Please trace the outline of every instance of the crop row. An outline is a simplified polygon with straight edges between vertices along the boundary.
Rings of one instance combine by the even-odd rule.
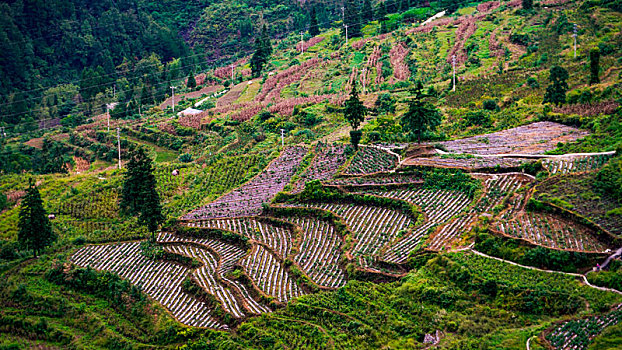
[[[396,167],[398,159],[392,154],[384,150],[374,147],[361,147],[354,155],[348,167],[343,173],[348,174],[357,175],[391,171]]]
[[[228,279],[225,275],[234,270],[234,265],[244,257],[248,253],[236,246],[219,240],[208,238],[199,238],[183,237],[163,232],[158,235],[157,243],[191,243],[200,245],[210,249],[216,253],[219,257],[219,265],[216,272],[220,278],[229,284],[233,288],[237,290],[237,294],[242,296],[241,304],[252,314],[258,314],[266,312],[271,312],[269,308],[256,301],[250,294],[244,285],[236,281]]]
[[[274,297],[281,302],[286,302],[293,298],[303,295],[303,291],[289,274],[281,262],[261,245],[254,245],[251,253],[239,263],[245,270],[247,274],[264,293]]]
[[[489,176],[485,179],[484,184],[487,190],[485,195],[469,210],[461,214],[453,220],[448,222],[444,225],[428,239],[428,249],[435,250],[439,250],[450,246],[451,242],[455,241],[462,233],[468,231],[471,226],[475,223],[480,213],[490,213],[493,208],[501,204],[503,200],[509,193],[514,191],[529,182],[528,178],[519,175],[509,174],[504,175],[493,175]]]
[[[350,177],[332,179],[324,183],[329,185],[340,186],[366,186],[379,185],[402,184],[414,184],[423,182],[422,178],[411,175],[393,173],[391,174],[383,174],[380,176],[372,176]]]
[[[446,141],[441,143],[448,151],[458,153],[465,153],[486,155],[497,154],[506,154],[510,153],[519,154],[539,154],[552,149],[556,148],[559,142],[568,142],[576,140],[587,135],[587,132],[575,128],[552,122],[537,122],[531,124],[518,127],[493,133],[456,140],[450,141]]]
[[[390,262],[403,263],[407,260],[409,253],[417,247],[426,234],[436,226],[443,224],[453,216],[462,212],[468,206],[470,199],[464,194],[460,192],[431,190],[425,189],[420,189],[416,190],[366,191],[369,193],[391,198],[401,199],[412,203],[420,207],[424,214],[426,219],[424,223],[416,227],[413,232],[393,243],[386,250],[383,256],[383,260]],[[430,249],[437,249],[441,248],[434,242],[430,242]],[[439,242],[444,242],[449,237],[443,237]]]
[[[599,242],[587,229],[576,226],[552,216],[545,214],[526,212],[509,221],[502,221],[497,224],[498,229],[502,232],[515,237],[527,239],[539,244],[552,248],[567,249],[583,251],[604,251],[606,247],[603,243]]]
[[[327,287],[336,288],[344,285],[346,281],[346,276],[339,266],[339,261],[343,253],[341,249],[342,240],[336,232],[334,226],[327,222],[313,218],[300,217],[296,217],[288,220],[301,228],[302,234],[302,238],[299,252],[295,257],[295,261],[307,274],[316,284]]]
[[[239,319],[244,316],[242,309],[234,296],[229,289],[219,283],[215,277],[217,273],[218,263],[218,258],[213,256],[207,249],[203,249],[193,246],[181,245],[164,246],[164,250],[173,253],[186,256],[197,259],[203,265],[191,273],[202,288],[217,298],[221,303],[224,309]]]
[[[176,319],[185,324],[198,327],[227,328],[227,326],[219,324],[211,315],[211,311],[204,303],[197,300],[183,291],[182,283],[189,272],[187,268],[170,262],[150,260],[140,254],[140,242],[125,243],[83,247],[71,257],[72,262],[81,267],[89,267],[99,270],[111,271],[128,280],[133,284],[139,286],[144,292],[167,308]]]
[[[265,221],[260,221],[253,218],[234,218],[232,219],[220,219],[202,220],[197,222],[195,227],[209,228],[226,230],[238,233],[249,238],[262,243],[269,247],[278,255],[283,259],[289,255],[292,247],[292,232],[286,228],[273,225]]]
[[[602,155],[588,156],[582,156],[567,158],[548,159],[543,162],[543,166],[552,174],[562,174],[587,171],[597,169],[601,167],[609,160],[611,156],[607,154],[600,154]]]
[[[316,155],[309,166],[301,176],[299,180],[295,185],[294,192],[299,192],[303,190],[305,183],[314,180],[326,180],[332,178],[340,166],[346,162],[345,147],[341,145],[329,145],[321,143],[314,147]]]
[[[231,217],[255,216],[260,214],[262,210],[262,204],[269,202],[275,194],[282,190],[290,180],[307,151],[306,147],[289,147],[282,152],[279,158],[273,162],[257,176],[242,186],[223,196],[217,200],[205,206],[186,214],[183,219],[190,220]]]
[[[108,191],[96,192],[92,192],[85,196],[81,196],[68,201],[62,200],[58,201],[57,213],[72,216],[70,217],[85,219],[114,218],[118,217],[118,194],[116,190],[106,190]]]
[[[433,157],[421,157],[417,158],[409,158],[404,161],[402,165],[409,166],[420,166],[437,167],[458,168],[472,170],[491,168],[499,167],[504,168],[517,168],[526,161],[526,159],[516,158],[492,157],[473,157],[467,158]]]
[[[351,251],[352,255],[358,258],[359,264],[363,267],[369,267],[369,257],[375,256],[386,244],[405,234],[414,223],[413,219],[400,211],[376,206],[365,205],[343,204],[325,203],[317,204],[303,204],[304,206],[317,208],[329,211],[343,218],[346,224],[350,229],[356,242]]]
[[[606,327],[618,324],[622,319],[622,310],[618,309],[604,315],[595,316],[566,322],[560,325],[547,335],[546,339],[550,342],[554,349],[569,349],[578,350],[587,349],[593,338],[602,332]]]

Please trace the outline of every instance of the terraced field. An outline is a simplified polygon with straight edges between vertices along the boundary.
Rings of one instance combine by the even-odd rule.
[[[460,191],[433,189],[420,177],[394,171],[399,157],[381,147],[362,147],[348,161],[344,146],[318,144],[313,148],[308,167],[301,171],[298,167],[309,148],[300,146],[288,148],[260,174],[245,184],[209,204],[182,217],[181,225],[197,229],[207,234],[200,238],[164,232],[158,235],[157,242],[168,252],[192,258],[202,264],[196,269],[181,268],[175,263],[149,261],[140,255],[137,243],[119,245],[118,251],[112,250],[111,259],[98,258],[108,246],[83,248],[72,259],[80,265],[117,272],[134,283],[141,283],[154,299],[161,301],[180,321],[189,325],[224,329],[227,325],[210,316],[205,306],[181,290],[181,283],[187,275],[192,277],[206,293],[211,294],[232,317],[240,318],[271,311],[267,304],[274,302],[281,304],[308,293],[312,284],[331,290],[345,285],[348,277],[344,267],[352,262],[356,268],[369,273],[398,276],[400,272],[388,267],[406,263],[411,252],[420,249],[435,251],[447,250],[470,243],[462,236],[483,216],[491,217],[491,227],[506,235],[528,240],[547,247],[581,251],[602,251],[608,247],[593,238],[593,232],[550,215],[525,211],[525,195],[535,178],[521,173],[492,174],[472,173],[473,177],[481,181],[484,189],[479,197],[472,198]],[[292,186],[294,192],[300,193],[306,181],[319,180],[337,190],[362,195],[371,195],[406,202],[421,210],[422,216],[419,220],[402,209],[364,202],[298,201],[272,204],[276,217],[262,216],[262,206],[283,190],[296,172],[300,175]],[[520,135],[516,140],[503,140],[497,135],[500,144],[487,151],[474,146],[470,151],[487,153],[501,151],[544,151],[547,141],[534,145]],[[154,276],[153,269],[175,275],[171,286],[192,310],[171,302],[168,294],[157,289],[163,286]],[[544,124],[549,141],[576,134],[557,125]],[[163,169],[160,177],[164,179],[161,191],[168,192],[180,188],[179,178],[167,176],[170,169]],[[149,265],[151,274],[137,277],[127,274],[129,262]],[[232,243],[217,235],[210,236],[218,231],[245,239],[244,244]],[[330,212],[334,216],[315,217],[309,209]],[[601,158],[587,162],[586,168],[593,168],[605,161]],[[343,174],[336,173],[343,164],[349,164]],[[568,133],[560,137],[556,132]]]
[[[169,262],[150,260],[140,254],[140,243],[136,242],[84,247],[75,253],[70,260],[75,264],[84,267],[90,266],[95,269],[114,272],[136,285],[140,286],[146,294],[166,307],[175,318],[185,324],[197,327],[227,328],[227,326],[219,323],[211,314],[211,310],[203,303],[197,300],[182,290],[182,283],[190,271],[185,267]]]
[[[618,309],[604,315],[593,316],[577,320],[568,321],[558,325],[545,337],[554,349],[574,349],[578,350],[587,349],[592,339],[593,339],[607,327],[615,325],[622,321],[622,310]]]

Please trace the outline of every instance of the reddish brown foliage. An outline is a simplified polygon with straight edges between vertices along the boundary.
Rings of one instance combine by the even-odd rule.
[[[553,111],[557,113],[568,114],[575,114],[583,116],[591,117],[596,116],[602,114],[609,115],[614,113],[619,106],[618,102],[612,101],[604,101],[599,103],[589,104],[580,104],[568,105],[561,107],[555,107]]]
[[[395,78],[402,81],[407,80],[410,75],[410,71],[408,66],[405,61],[409,52],[402,42],[394,45],[390,51],[390,61],[393,67],[394,73]]]
[[[299,43],[297,44],[296,49],[300,52],[301,48],[305,51],[323,41],[325,38],[321,36],[316,36],[305,42]]]

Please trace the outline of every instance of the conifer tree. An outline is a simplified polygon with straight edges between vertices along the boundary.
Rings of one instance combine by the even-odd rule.
[[[600,82],[599,75],[600,50],[598,48],[594,48],[590,50],[590,82],[589,80],[590,85],[597,84]]]
[[[160,224],[164,219],[160,202],[160,198],[156,188],[156,179],[153,173],[154,170],[151,158],[149,158],[144,149],[140,147],[130,153],[122,191],[122,195],[120,205],[122,212],[126,215],[137,216],[139,224],[146,226],[151,233],[154,240],[154,234]]]
[[[256,77],[260,75],[266,62],[267,62],[272,53],[272,48],[266,25],[264,23],[260,37],[256,38],[255,45],[255,51],[252,57],[250,62],[252,74]]]
[[[192,89],[196,88],[197,84],[194,76],[194,72],[192,71],[191,71],[187,79],[187,88]]]
[[[431,97],[423,92],[423,84],[419,80],[413,89],[411,99],[408,106],[408,111],[403,116],[401,120],[401,124],[404,130],[412,133],[416,136],[419,143],[420,143],[425,132],[430,131],[434,131],[441,124],[442,116],[440,112],[430,103],[425,99]]]
[[[32,179],[29,179],[29,186],[20,206],[18,224],[19,229],[18,234],[18,242],[27,249],[32,250],[35,258],[45,247],[50,245],[57,239],[53,232],[52,227],[47,214],[43,206],[43,202],[40,196],[39,192]]]
[[[359,99],[358,94],[356,87],[356,80],[354,80],[352,88],[349,99],[345,102],[344,115],[345,119],[349,122],[353,130],[350,132],[351,138],[351,142],[356,149],[361,137],[361,131],[357,130],[361,122],[363,122],[366,114],[367,114],[367,109]]]
[[[361,36],[361,16],[356,0],[344,0],[344,18],[343,23],[349,27],[347,29],[349,38],[357,37]],[[345,36],[345,28],[342,28],[342,35]]]
[[[374,17],[371,2],[370,0],[364,0],[362,8],[361,13],[362,20],[366,23],[370,22],[374,20]]]
[[[567,70],[562,67],[558,66],[553,66],[550,70],[550,77],[549,75],[550,85],[547,87],[543,102],[544,103],[552,103],[558,106],[566,102],[566,94],[568,87],[567,80],[569,76]]]
[[[522,0],[522,8],[525,10],[529,10],[533,9],[533,0]]]
[[[311,10],[310,17],[309,34],[312,36],[316,36],[320,34],[316,10],[313,6]]]

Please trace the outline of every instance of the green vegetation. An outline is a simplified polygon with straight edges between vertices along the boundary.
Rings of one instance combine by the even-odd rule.
[[[441,114],[431,103],[426,100],[429,96],[423,92],[423,84],[419,81],[418,81],[411,93],[411,98],[408,105],[408,111],[402,116],[401,123],[404,130],[412,134],[419,144],[422,139],[429,138],[428,132],[433,132],[441,124],[442,118]]]
[[[567,70],[559,66],[554,66],[550,68],[549,77],[550,85],[547,87],[545,96],[544,97],[544,103],[550,103],[554,104],[558,106],[562,104],[566,103],[566,94],[569,88],[568,87],[567,80],[569,76]]]
[[[52,244],[56,238],[41,199],[40,194],[32,179],[29,179],[29,186],[24,197],[19,209],[19,223],[18,242],[25,248],[33,251],[34,257],[46,247]]]
[[[479,251],[486,254],[528,266],[551,270],[577,273],[577,271],[592,267],[604,257],[599,254],[589,254],[577,252],[573,252],[551,249],[540,246],[536,246],[519,240],[496,236],[482,232],[477,235],[474,248]]]
[[[138,150],[130,154],[130,159],[128,163],[123,186],[120,205],[120,209],[125,215],[138,217],[138,223],[147,227],[148,231],[152,233],[152,239],[159,225],[164,219],[159,195],[156,189],[156,179],[153,173],[153,169],[152,160],[148,158],[145,152],[142,148],[138,148]]]

